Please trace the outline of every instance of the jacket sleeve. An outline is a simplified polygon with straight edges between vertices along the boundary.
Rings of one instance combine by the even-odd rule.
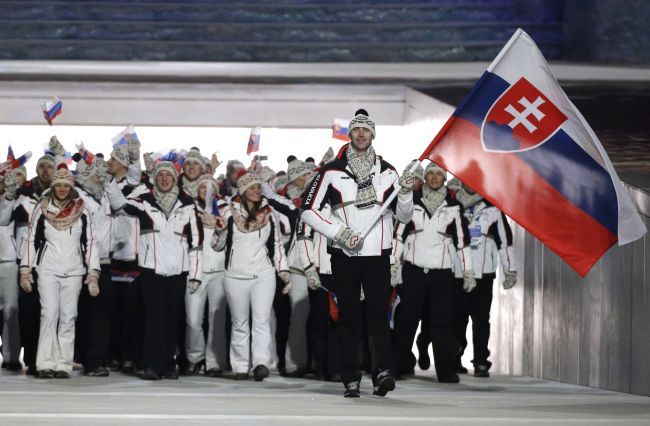
[[[0,226],[7,226],[11,221],[12,215],[14,208],[14,200],[7,200],[4,194],[0,196]]]
[[[123,209],[127,202],[127,200],[120,189],[115,179],[110,179],[104,186],[105,191],[107,195],[112,211],[117,212]]]
[[[191,207],[191,213],[189,216],[189,220],[185,227],[186,238],[188,246],[188,252],[190,264],[188,279],[193,280],[201,281],[202,277],[202,260],[203,227],[196,208],[193,204]]]
[[[457,253],[461,268],[464,273],[470,272],[474,272],[470,241],[469,226],[467,220],[460,210],[456,210],[456,214],[454,220],[457,235],[456,244]]]
[[[212,248],[216,251],[222,251],[225,249],[229,228],[227,225],[223,230],[219,231],[215,230],[211,240],[211,244]],[[220,215],[227,224],[232,214],[230,210],[230,206],[224,202],[223,204],[219,204]]]
[[[24,246],[24,251],[22,255],[20,266],[21,268],[25,267],[31,270],[35,266],[36,254],[35,242],[37,225],[42,213],[40,204],[34,209],[28,229],[28,238]]]
[[[274,250],[273,254],[275,267],[277,272],[289,271],[286,253],[281,239],[281,235],[279,227],[279,219],[274,209],[271,214],[271,220],[273,223],[273,235],[269,238],[273,238]]]
[[[86,217],[85,227],[86,225],[85,234],[87,239],[86,243],[85,258],[85,263],[87,266],[87,273],[91,273],[94,269],[98,274],[100,270],[99,253],[97,240],[97,236],[95,233],[95,227],[91,213],[88,208],[84,208],[84,214]]]
[[[402,235],[404,231],[405,225],[404,223],[400,223],[396,229],[395,234],[393,241],[393,249],[390,258],[391,263],[397,263],[395,262],[401,263],[403,253],[404,243]]]
[[[340,229],[343,225],[332,219],[334,215],[330,215],[330,218],[326,218],[320,212],[325,204],[329,202],[328,195],[330,185],[328,172],[320,172],[316,175],[307,189],[302,206],[303,211],[301,217],[301,219],[315,230],[332,241]]]
[[[309,225],[301,221],[298,225],[296,235],[296,243],[303,269],[306,269],[313,265],[316,265],[316,257],[313,234],[314,232]]]
[[[503,270],[511,272],[516,272],[517,268],[516,264],[512,230],[508,222],[506,217],[503,213],[499,212],[497,220],[497,225],[498,239],[495,239],[497,246]]]

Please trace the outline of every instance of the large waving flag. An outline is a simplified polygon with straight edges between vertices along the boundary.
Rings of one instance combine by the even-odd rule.
[[[583,277],[590,269],[617,240],[620,245],[636,240],[646,233],[645,227],[596,135],[557,83],[539,49],[528,35],[519,28],[419,159],[428,158],[442,166],[485,197],[561,257]]]

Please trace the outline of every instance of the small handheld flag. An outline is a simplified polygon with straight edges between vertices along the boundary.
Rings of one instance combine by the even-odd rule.
[[[250,155],[251,153],[259,151],[261,131],[261,127],[253,127],[250,134],[247,147],[247,155]]]
[[[53,120],[62,113],[62,102],[57,98],[59,97],[55,97],[50,100],[41,103],[41,107],[43,112],[44,117],[50,126],[52,124]]]
[[[8,148],[7,160],[0,166],[0,176],[4,176],[8,172],[12,170],[16,169],[26,164],[32,156],[31,150],[17,158],[16,158],[10,145]]]
[[[349,120],[342,119],[338,118],[335,118],[332,127],[332,138],[340,140],[345,142],[349,142],[348,133]]]
[[[122,131],[112,138],[113,147],[116,147],[120,145],[126,145],[130,142],[136,142],[140,144],[138,137],[136,133],[133,125],[129,125]]]

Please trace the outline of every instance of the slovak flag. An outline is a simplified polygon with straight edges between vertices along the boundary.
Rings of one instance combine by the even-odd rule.
[[[553,76],[545,59],[532,39],[523,30],[518,29],[431,143],[420,159],[428,158],[447,170],[478,192],[554,251],[583,277],[604,253],[617,242],[621,245],[637,240],[647,232],[645,227],[596,135],[563,91]]]
[[[112,138],[112,144],[114,148],[120,145],[126,145],[130,142],[136,142],[140,144],[138,137],[136,133],[133,125],[128,125],[125,129]]]
[[[348,132],[349,120],[342,119],[338,118],[335,118],[332,127],[332,138],[340,140],[345,142],[349,142]]]
[[[55,97],[50,100],[41,103],[41,107],[45,118],[49,125],[52,125],[53,120],[62,113],[62,102],[57,98],[59,97]]]
[[[247,156],[254,152],[258,152],[260,145],[261,127],[253,127],[251,130],[248,142],[247,149]]]

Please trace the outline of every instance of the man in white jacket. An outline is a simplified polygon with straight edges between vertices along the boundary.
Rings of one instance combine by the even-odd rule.
[[[372,142],[376,134],[375,125],[365,110],[358,110],[349,126],[350,144],[344,146],[335,160],[323,166],[309,185],[303,198],[302,220],[332,241],[329,249],[340,315],[339,325],[341,336],[342,363],[341,374],[346,389],[344,397],[359,397],[361,380],[359,350],[362,338],[363,310],[359,299],[362,288],[365,295],[365,310],[369,336],[373,343],[371,347],[374,393],[383,396],[395,388],[395,381],[389,369],[392,365],[389,322],[387,317],[390,289],[390,255],[392,246],[393,224],[393,213],[401,223],[410,221],[413,211],[413,200],[412,195],[413,175],[407,172],[400,179],[394,168],[375,153]],[[401,187],[399,195],[373,226],[365,238],[360,234],[393,191],[393,185],[398,179]],[[329,203],[333,213],[326,219],[320,212]]]

